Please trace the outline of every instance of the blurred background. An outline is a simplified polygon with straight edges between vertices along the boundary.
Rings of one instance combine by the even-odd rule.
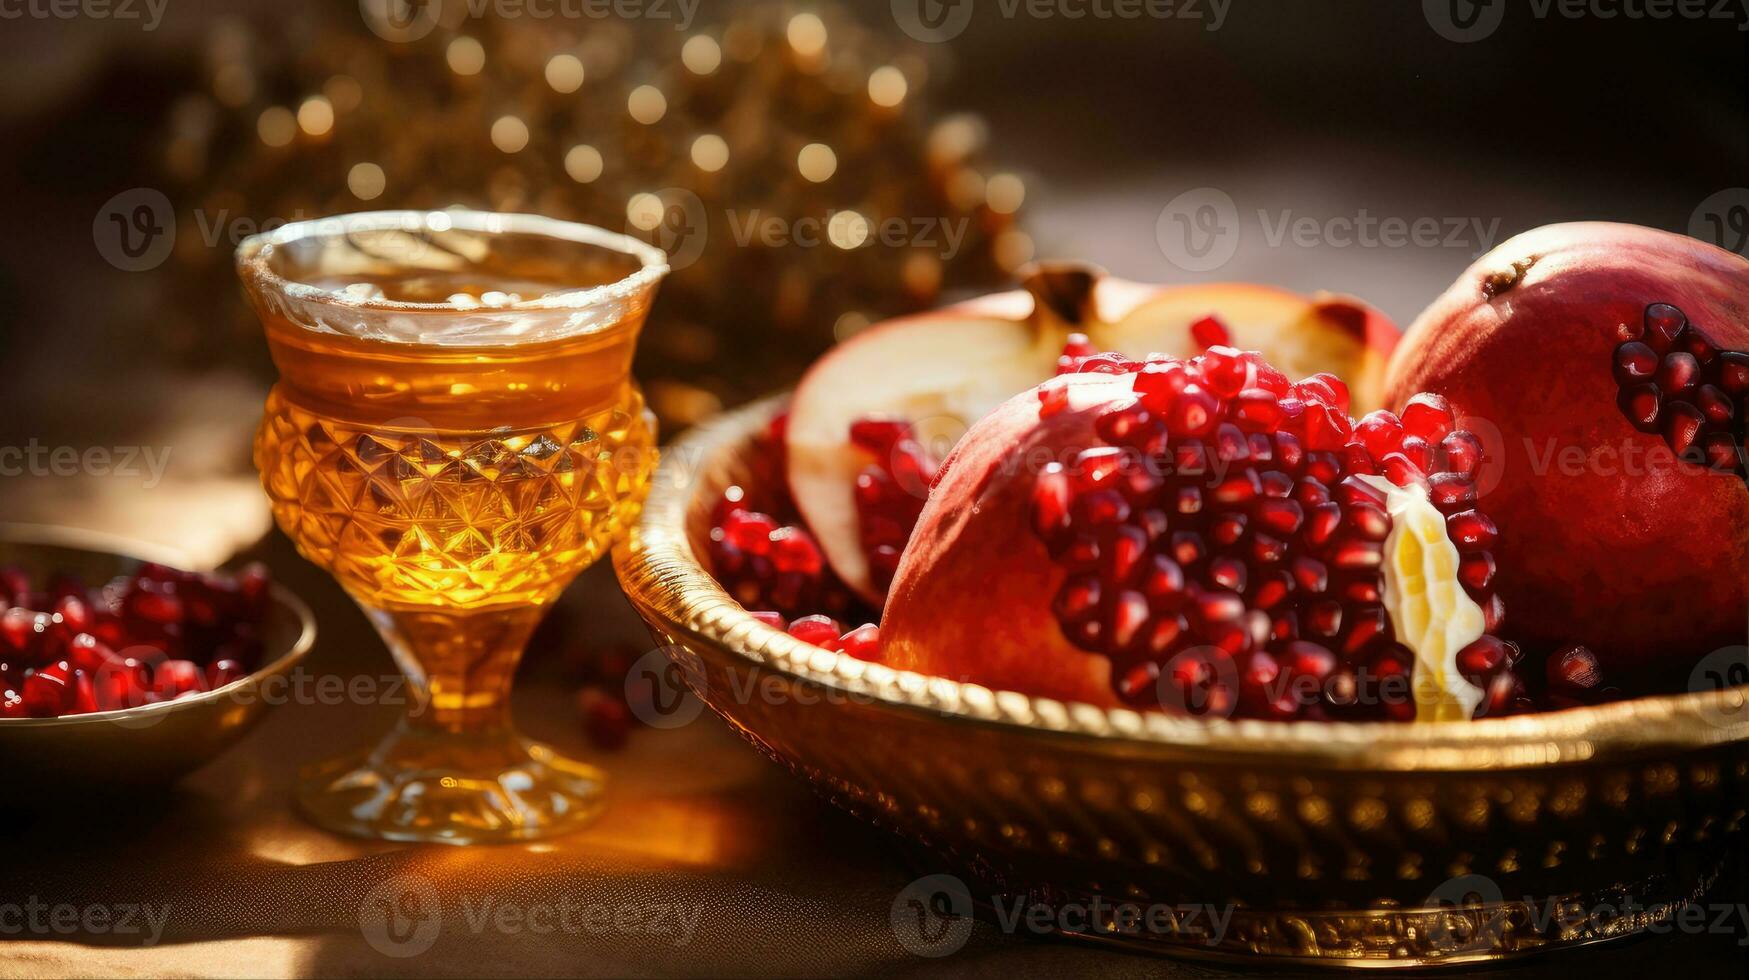
[[[265,510],[248,471],[247,440],[272,370],[229,267],[241,237],[289,220],[354,210],[460,204],[576,217],[657,241],[676,256],[637,366],[669,433],[741,400],[785,386],[819,350],[882,316],[1001,286],[1031,257],[1079,257],[1139,280],[1245,279],[1361,294],[1405,325],[1476,256],[1513,233],[1547,222],[1585,218],[1638,221],[1749,249],[1749,12],[1707,3],[1704,16],[1634,16],[1615,3],[1546,7],[1465,0],[1263,3],[1240,0],[872,0],[862,3],[621,0],[326,0],[312,3],[16,0],[0,11],[0,166],[13,223],[0,242],[1,444],[37,454],[0,481],[11,518],[140,529],[215,556],[266,531]],[[56,467],[53,449],[76,449],[79,463]]]

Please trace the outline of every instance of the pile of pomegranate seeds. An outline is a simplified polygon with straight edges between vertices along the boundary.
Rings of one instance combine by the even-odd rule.
[[[234,576],[215,573],[194,573],[148,562],[132,576],[118,578],[99,589],[90,589],[71,575],[54,575],[40,591],[21,569],[0,569],[0,692],[0,718],[47,717],[129,708],[210,690],[249,674],[262,657],[261,627],[270,607],[269,577],[264,565],[250,565]]]
[[[1460,582],[1483,609],[1488,632],[1498,629],[1505,611],[1493,588],[1495,526],[1473,507],[1480,446],[1439,396],[1417,395],[1402,415],[1377,411],[1354,423],[1344,382],[1324,373],[1294,384],[1254,352],[1216,345],[1187,362],[1157,354],[1138,362],[1116,354],[1069,352],[1064,365],[1069,371],[1133,375],[1134,397],[1109,407],[1094,425],[1103,443],[1043,469],[1033,489],[1032,528],[1068,574],[1053,609],[1069,642],[1112,659],[1114,691],[1128,703],[1268,719],[1413,719],[1416,707],[1408,685],[1415,657],[1397,642],[1383,602],[1384,543],[1392,527],[1381,490],[1359,477],[1374,475],[1427,490],[1461,556]],[[1481,713],[1501,714],[1529,707],[1510,646],[1488,635],[1462,652],[1488,696]],[[1066,388],[1050,384],[1039,390],[1044,415],[1066,408]]]
[[[1620,325],[1620,343],[1613,353],[1613,370],[1618,386],[1618,405],[1631,423],[1642,432],[1659,433],[1680,459],[1744,477],[1747,472],[1740,448],[1744,443],[1746,418],[1749,414],[1749,352],[1717,350],[1677,307],[1659,302],[1647,307],[1642,323]]]
[[[709,560],[713,574],[726,591],[747,609],[773,610],[789,616],[821,611],[843,612],[853,604],[849,592],[832,573],[811,533],[796,523],[783,523],[766,513],[745,507],[746,493],[739,485],[726,488],[713,513],[708,543]]]
[[[868,560],[872,582],[884,594],[891,582],[904,548],[908,542],[936,474],[938,463],[916,438],[910,423],[897,420],[866,418],[851,424],[850,437],[853,444],[869,455],[870,462],[859,472],[853,488],[861,543]]]

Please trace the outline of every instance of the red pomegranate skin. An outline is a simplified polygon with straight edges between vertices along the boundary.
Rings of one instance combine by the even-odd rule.
[[[1029,506],[1034,478],[1048,461],[1071,462],[1081,450],[1101,444],[1092,424],[1109,399],[1094,394],[1128,384],[1105,375],[1083,374],[1063,377],[1052,383],[1087,390],[1087,401],[1041,418],[1041,401],[1033,390],[1014,397],[977,424],[978,438],[964,438],[944,462],[898,568],[881,623],[884,661],[891,667],[1035,695],[1108,707],[1121,706],[1111,687],[1109,659],[1077,649],[1065,639],[1050,604],[1067,573],[1052,560],[1040,538],[1030,530]]]
[[[1386,374],[1385,403],[1399,410],[1414,391],[1441,393],[1476,419],[1467,426],[1487,438],[1480,504],[1498,525],[1498,589],[1509,611],[1507,635],[1533,646],[1584,643],[1611,669],[1651,673],[1673,673],[1720,646],[1743,643],[1749,632],[1749,491],[1738,476],[1676,463],[1661,434],[1639,432],[1619,408],[1611,359],[1623,332],[1643,323],[1648,304],[1671,303],[1720,350],[1749,351],[1749,260],[1685,236],[1626,224],[1575,223],[1547,226],[1510,239],[1477,261],[1411,325]]]

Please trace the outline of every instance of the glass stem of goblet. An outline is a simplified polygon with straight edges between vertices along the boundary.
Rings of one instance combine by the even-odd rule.
[[[408,709],[403,725],[411,729],[454,734],[510,730],[510,693],[515,671],[529,637],[546,610],[527,605],[483,610],[394,610],[365,608],[409,682]]]

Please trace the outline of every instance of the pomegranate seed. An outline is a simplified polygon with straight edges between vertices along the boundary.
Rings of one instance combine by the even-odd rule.
[[[1232,411],[1236,420],[1246,429],[1253,432],[1271,432],[1279,425],[1282,415],[1278,395],[1258,387],[1239,392]]]
[[[1190,327],[1191,336],[1198,347],[1206,348],[1218,345],[1231,345],[1231,333],[1220,320],[1211,315],[1194,321]]]
[[[1477,686],[1485,686],[1488,680],[1500,671],[1510,667],[1513,660],[1506,643],[1494,636],[1484,635],[1459,651],[1456,657],[1457,667],[1461,676]]]
[[[1503,599],[1496,594],[1491,596],[1483,606],[1485,630],[1490,633],[1498,631],[1504,621],[1505,610]]]
[[[1378,410],[1368,414],[1355,426],[1355,435],[1360,439],[1367,450],[1376,458],[1381,458],[1399,449],[1406,433],[1401,420],[1393,412]]]
[[[1668,351],[1687,325],[1687,320],[1683,312],[1670,304],[1656,303],[1647,307],[1644,320],[1646,330],[1645,337],[1648,344],[1659,352]]]
[[[1247,584],[1247,568],[1242,562],[1229,556],[1217,556],[1208,563],[1208,578],[1211,585],[1237,592],[1244,592]]]
[[[1667,405],[1663,420],[1663,432],[1666,443],[1680,456],[1685,456],[1697,442],[1705,424],[1705,418],[1698,408],[1685,402],[1672,402]]]
[[[1318,373],[1300,382],[1293,389],[1303,400],[1317,403],[1341,413],[1346,414],[1350,406],[1348,386],[1334,375],[1329,373]]]
[[[1402,452],[1388,454],[1381,462],[1382,474],[1392,483],[1399,487],[1420,486],[1427,486],[1428,480],[1423,469]]]
[[[1597,689],[1602,684],[1602,669],[1596,655],[1583,645],[1570,645],[1557,652],[1545,664],[1549,693],[1574,698],[1582,698]]]
[[[1267,497],[1257,502],[1254,512],[1261,526],[1278,535],[1287,536],[1295,534],[1303,524],[1305,518],[1304,511],[1300,504],[1292,500],[1271,498]]]
[[[1463,476],[1473,478],[1477,471],[1481,455],[1481,443],[1470,431],[1456,430],[1447,435],[1439,444],[1445,461],[1446,471]]]
[[[1224,463],[1243,462],[1250,456],[1249,441],[1238,427],[1230,423],[1221,423],[1216,428],[1213,438],[1216,459]]]
[[[1496,569],[1496,564],[1492,554],[1485,552],[1464,555],[1460,558],[1458,574],[1460,580],[1472,594],[1484,592],[1491,587]]]
[[[1328,569],[1323,563],[1313,558],[1303,556],[1294,559],[1291,564],[1291,572],[1301,591],[1310,594],[1324,593],[1329,587]]]
[[[1249,502],[1262,494],[1261,480],[1254,470],[1246,469],[1229,476],[1213,489],[1211,496],[1218,502],[1229,505]]]
[[[1150,541],[1147,534],[1139,528],[1129,525],[1121,525],[1110,529],[1105,542],[1100,549],[1104,564],[1104,574],[1110,582],[1127,582],[1144,561]]]
[[[1475,510],[1465,510],[1449,516],[1447,520],[1447,534],[1462,554],[1489,550],[1498,538],[1498,530],[1487,516]]]
[[[1293,577],[1285,572],[1276,571],[1260,576],[1249,596],[1251,605],[1262,610],[1272,610],[1291,595],[1295,586]],[[1292,616],[1291,612],[1285,615]]]
[[[1614,373],[1619,385],[1624,386],[1648,382],[1657,373],[1660,361],[1658,354],[1648,345],[1638,342],[1630,342],[1619,345],[1614,354]]]
[[[1440,395],[1424,392],[1411,396],[1401,415],[1403,427],[1408,434],[1419,436],[1431,443],[1437,443],[1453,430],[1455,419],[1454,413],[1447,399]]]
[[[853,444],[878,456],[889,454],[900,440],[911,437],[911,426],[906,422],[897,420],[871,417],[852,421],[848,434]]]
[[[1171,408],[1192,380],[1182,363],[1176,362],[1147,364],[1135,376],[1132,382],[1133,389],[1141,399],[1143,404],[1158,417]]]
[[[1430,501],[1443,513],[1473,508],[1477,500],[1477,493],[1474,485],[1467,477],[1454,473],[1439,473],[1429,478]]]
[[[1281,665],[1290,675],[1313,678],[1320,681],[1327,677],[1337,668],[1337,658],[1328,648],[1312,642],[1300,640],[1288,643],[1279,659]]]
[[[1069,398],[1067,388],[1061,385],[1048,385],[1038,388],[1038,397],[1040,401],[1040,418],[1050,418],[1069,408]]]
[[[1340,634],[1343,618],[1343,606],[1339,602],[1332,600],[1324,600],[1307,606],[1304,624],[1307,632],[1324,637],[1335,638]]]
[[[1659,391],[1655,385],[1645,384],[1622,389],[1618,395],[1618,406],[1635,428],[1643,432],[1657,432],[1661,405]]]
[[[1727,393],[1740,394],[1749,390],[1749,353],[1734,351],[1727,351],[1719,355],[1717,365],[1718,383]]]
[[[1320,403],[1307,403],[1303,422],[1307,445],[1314,450],[1333,450],[1342,448],[1347,442],[1352,433],[1352,424],[1342,410]]]
[[[1190,384],[1184,388],[1172,406],[1168,421],[1168,429],[1175,439],[1195,439],[1207,436],[1217,423],[1218,403],[1214,397],[1198,385]]]
[[[1383,562],[1383,547],[1379,542],[1359,540],[1351,540],[1340,543],[1331,555],[1331,562],[1335,567],[1350,570],[1379,568]]]
[[[1198,564],[1207,554],[1208,550],[1202,536],[1194,532],[1182,531],[1173,533],[1171,540],[1171,556],[1182,566],[1190,566]]]
[[[860,660],[874,662],[878,660],[879,650],[879,627],[873,624],[865,624],[840,636],[839,648],[841,652]]]
[[[1343,516],[1340,506],[1332,501],[1313,506],[1301,537],[1309,547],[1320,548],[1330,541],[1341,522]]]
[[[1351,660],[1381,642],[1389,642],[1395,638],[1388,615],[1381,606],[1368,606],[1354,611],[1349,617],[1350,623],[1342,644],[1342,652]]]
[[[1661,392],[1668,396],[1684,396],[1695,386],[1700,374],[1700,365],[1694,356],[1686,352],[1674,351],[1664,356],[1657,373],[1657,383]]]
[[[1149,619],[1150,609],[1147,598],[1140,592],[1126,590],[1117,594],[1112,604],[1106,636],[1114,649],[1127,649],[1132,645]]]
[[[1145,595],[1154,600],[1175,597],[1183,593],[1185,581],[1181,565],[1165,555],[1157,554],[1151,558],[1146,572],[1141,581],[1141,588]]]
[[[1238,350],[1225,346],[1216,345],[1208,348],[1202,357],[1201,362],[1205,386],[1219,398],[1231,398],[1244,389],[1249,378],[1250,368]]]
[[[73,704],[74,693],[72,689],[74,668],[64,659],[44,667],[25,678],[20,692],[25,710],[33,717],[54,717],[68,712]]]
[[[1700,387],[1696,393],[1694,402],[1709,422],[1719,426],[1728,425],[1734,417],[1735,409],[1730,397],[1718,387],[1708,384]]]
[[[788,624],[783,615],[775,611],[758,610],[749,612],[750,616],[767,626],[780,631],[787,631]]]
[[[154,691],[168,700],[187,694],[200,692],[206,690],[205,673],[199,665],[184,659],[171,659],[159,664],[153,674]]]
[[[842,634],[842,627],[831,617],[819,614],[814,614],[799,618],[791,623],[788,629],[789,635],[804,642],[819,645],[824,642],[837,639]]]
[[[1403,440],[1399,452],[1411,462],[1424,474],[1432,473],[1435,456],[1435,445],[1417,435],[1409,435]]]
[[[1241,597],[1233,593],[1217,590],[1207,590],[1195,597],[1195,608],[1203,623],[1214,623],[1229,622],[1239,619],[1245,613],[1245,606]]]
[[[1388,537],[1392,524],[1391,519],[1381,506],[1367,501],[1359,501],[1348,507],[1345,524],[1365,541],[1382,542]]]
[[[1514,674],[1508,671],[1494,675],[1484,689],[1484,698],[1473,717],[1480,718],[1500,717],[1525,710],[1529,705],[1522,683]]]
[[[1071,506],[1071,525],[1079,529],[1094,529],[1121,523],[1129,519],[1132,507],[1122,495],[1113,490],[1095,490],[1076,497]]]

